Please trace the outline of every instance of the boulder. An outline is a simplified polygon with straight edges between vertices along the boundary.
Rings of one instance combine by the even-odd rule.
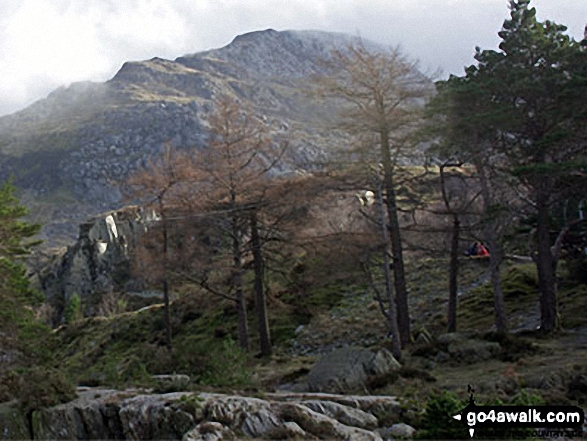
[[[307,382],[309,391],[341,393],[364,389],[367,382],[370,378],[389,373],[400,368],[400,364],[395,360],[389,351],[383,349],[376,353],[362,348],[347,347],[334,350],[320,358],[309,372]]]
[[[153,375],[152,378],[155,383],[155,389],[160,392],[163,391],[184,391],[188,390],[189,385],[190,381],[190,377],[186,375],[173,374],[171,375]]]
[[[388,435],[394,438],[409,438],[411,439],[414,435],[417,430],[412,427],[404,423],[398,423],[391,426],[388,431]]]

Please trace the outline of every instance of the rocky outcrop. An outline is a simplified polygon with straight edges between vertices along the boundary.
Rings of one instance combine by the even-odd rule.
[[[390,352],[384,349],[375,353],[367,349],[351,347],[347,347],[334,350],[320,358],[310,371],[308,375],[307,384],[310,391],[322,391],[340,393],[363,390],[369,380],[375,377],[387,374],[400,368],[400,364],[396,361]]]
[[[39,276],[39,282],[49,304],[55,308],[58,317],[62,316],[65,305],[74,295],[78,295],[87,308],[86,315],[94,315],[96,306],[99,302],[101,294],[120,290],[131,291],[137,288],[137,281],[131,278],[129,254],[139,238],[157,218],[153,212],[136,207],[128,207],[122,210],[110,212],[94,217],[80,226],[79,236],[75,244],[69,247],[64,255],[42,270]]]
[[[399,413],[399,405],[393,397],[348,396],[325,394],[303,394],[275,393],[259,398],[209,393],[178,392],[166,394],[142,394],[137,391],[121,391],[94,389],[79,390],[79,399],[55,407],[33,412],[30,424],[13,406],[0,407],[0,427],[5,439],[31,438],[38,439],[163,439],[203,440],[258,439],[330,439],[353,440],[382,440],[380,433],[389,431],[389,420],[377,420],[374,410],[382,407],[388,410],[387,416]]]

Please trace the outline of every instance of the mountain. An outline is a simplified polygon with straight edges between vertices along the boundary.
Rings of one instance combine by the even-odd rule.
[[[113,78],[103,83],[81,82],[57,89],[46,98],[17,113],[0,118],[0,180],[13,174],[16,183],[23,191],[23,200],[32,208],[35,220],[45,223],[44,236],[74,235],[69,222],[79,220],[97,212],[120,207],[122,200],[119,186],[130,171],[145,164],[148,158],[161,152],[165,141],[179,147],[203,147],[206,142],[206,118],[218,94],[227,94],[248,100],[275,132],[290,133],[291,149],[283,166],[284,170],[311,169],[325,157],[325,146],[341,142],[343,135],[329,129],[329,118],[335,111],[335,103],[310,99],[306,91],[309,77],[323,70],[320,60],[328,56],[332,49],[346,46],[357,38],[341,34],[312,31],[277,31],[269,29],[239,36],[223,48],[183,56],[172,61],[159,58],[136,62],[126,62]]]

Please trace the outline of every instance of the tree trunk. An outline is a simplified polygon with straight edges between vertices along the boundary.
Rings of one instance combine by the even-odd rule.
[[[449,267],[449,291],[448,314],[448,327],[447,332],[457,332],[457,312],[458,290],[458,281],[457,281],[459,265],[458,260],[459,246],[460,224],[458,216],[459,215],[453,214],[453,224],[451,242],[450,260]]]
[[[397,309],[392,286],[390,262],[388,250],[389,248],[389,243],[388,230],[382,194],[381,184],[378,182],[377,193],[377,197],[379,206],[381,221],[382,235],[384,246],[384,250],[383,254],[384,260],[383,265],[385,280],[387,300],[389,305],[388,314],[389,326],[392,339],[392,353],[397,361],[401,361],[401,344],[397,318]]]
[[[238,226],[238,216],[233,213],[232,222],[233,254],[233,268],[234,276],[233,280],[235,289],[235,293],[237,301],[238,326],[239,340],[240,346],[245,352],[249,352],[246,300],[244,296],[243,285],[242,252],[242,247],[240,237],[240,232]],[[233,203],[233,210],[236,209]]]
[[[554,268],[554,264],[551,251],[550,238],[550,224],[548,204],[546,195],[538,193],[537,204],[538,215],[537,234],[537,252],[536,261],[538,276],[540,295],[541,323],[541,330],[548,333],[552,332],[556,329],[557,323],[557,298]]]
[[[447,212],[453,216],[453,223],[451,239],[450,259],[449,268],[449,289],[448,312],[448,326],[447,333],[456,332],[457,328],[457,313],[458,291],[458,276],[459,264],[458,260],[460,228],[460,222],[458,214],[451,206],[449,198],[446,189],[446,184],[444,170],[447,167],[460,167],[462,163],[454,163],[446,162],[440,166],[440,175],[441,191],[443,199]]]
[[[407,287],[406,286],[402,243],[401,238],[393,176],[393,164],[391,158],[389,135],[387,130],[380,131],[381,149],[381,155],[384,173],[384,185],[386,197],[386,204],[389,222],[389,230],[393,263],[394,283],[396,297],[399,329],[402,346],[403,347],[410,343],[411,339],[410,322]]]
[[[165,337],[167,347],[171,352],[172,348],[172,333],[171,324],[170,303],[169,298],[168,275],[168,235],[166,218],[163,210],[162,203],[160,200],[160,209],[162,221],[163,237],[163,281],[164,307]]]
[[[499,333],[505,333],[508,331],[503,292],[501,284],[501,278],[500,267],[503,260],[503,250],[499,243],[494,239],[493,234],[489,234],[487,241],[490,252],[490,274],[494,296],[494,306],[496,331]]]
[[[272,350],[266,304],[266,300],[263,283],[264,271],[264,264],[261,252],[261,246],[258,228],[257,217],[256,211],[252,209],[250,217],[251,238],[255,279],[254,280],[254,286],[256,297],[256,304],[261,350],[261,355],[266,356],[270,355]]]
[[[495,326],[498,333],[507,333],[507,320],[505,312],[504,297],[501,282],[500,268],[503,258],[502,248],[496,237],[497,219],[490,219],[494,195],[492,194],[491,185],[487,176],[486,171],[482,164],[475,164],[480,177],[481,189],[481,193],[483,200],[483,211],[486,218],[486,223],[484,229],[484,235],[485,241],[489,248],[490,271],[490,275],[492,283],[494,302]]]

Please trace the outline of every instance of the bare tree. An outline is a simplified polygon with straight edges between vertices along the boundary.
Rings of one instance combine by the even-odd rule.
[[[246,237],[250,228],[254,229],[253,253],[256,271],[255,290],[257,294],[257,308],[263,353],[267,356],[271,347],[262,280],[263,274],[257,223],[258,219],[257,212],[263,204],[266,193],[271,184],[269,173],[281,158],[287,144],[275,142],[266,125],[255,114],[252,109],[230,97],[221,96],[209,119],[211,137],[209,145],[191,163],[192,175],[190,180],[195,188],[195,203],[203,211],[226,210],[226,217],[218,224],[224,226],[223,231],[231,238],[232,268],[231,284],[237,304],[239,339],[240,345],[244,350],[249,351],[246,301],[243,283],[243,262],[246,252]]]
[[[410,145],[410,136],[419,122],[424,100],[432,93],[432,85],[429,79],[418,71],[416,63],[409,60],[396,48],[386,52],[369,50],[362,44],[356,44],[342,50],[334,51],[326,64],[328,75],[318,78],[318,83],[324,93],[340,99],[342,103],[339,127],[354,135],[368,136],[374,140],[374,151],[363,152],[363,157],[370,157],[372,161],[383,164],[383,189],[388,221],[400,336],[404,347],[411,340],[410,321],[400,225],[398,215],[396,169],[400,157],[406,147]]]
[[[169,145],[165,145],[164,153],[161,158],[149,162],[145,168],[134,173],[127,181],[126,191],[129,198],[140,201],[144,206],[154,209],[161,219],[156,228],[160,230],[161,236],[157,253],[161,257],[153,260],[144,270],[155,281],[161,284],[164,298],[165,332],[165,341],[168,348],[172,351],[172,334],[170,310],[169,265],[169,223],[168,218],[174,207],[178,205],[179,190],[188,177],[188,170],[185,155],[174,150]]]

